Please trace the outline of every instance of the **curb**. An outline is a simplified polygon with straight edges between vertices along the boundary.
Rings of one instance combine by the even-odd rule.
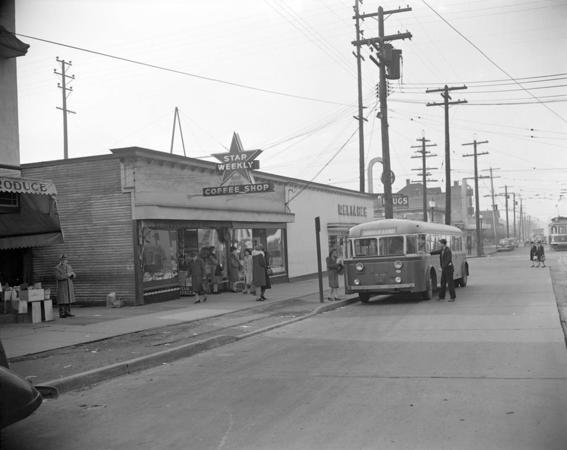
[[[87,387],[97,383],[150,368],[179,359],[189,357],[199,353],[235,342],[315,316],[359,301],[358,296],[327,304],[323,304],[310,313],[276,324],[238,336],[232,336],[222,335],[172,348],[137,358],[94,369],[65,377],[40,383],[42,385],[57,388],[60,394]]]

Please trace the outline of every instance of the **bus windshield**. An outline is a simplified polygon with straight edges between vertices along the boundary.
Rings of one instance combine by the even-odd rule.
[[[386,236],[384,237],[363,238],[354,240],[354,256],[400,256],[404,255],[404,236]]]

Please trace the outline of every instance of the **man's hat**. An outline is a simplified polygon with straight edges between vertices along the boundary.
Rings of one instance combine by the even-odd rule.
[[[62,254],[60,258],[60,260],[68,259],[67,258],[65,254],[64,254]]]
[[[447,244],[447,240],[443,238],[439,240],[440,243],[445,245]]]

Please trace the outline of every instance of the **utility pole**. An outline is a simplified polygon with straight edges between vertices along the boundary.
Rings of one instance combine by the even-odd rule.
[[[513,197],[513,234],[515,239],[517,239],[518,238],[516,224],[516,193],[514,192],[512,193]]]
[[[526,242],[525,235],[523,211],[523,200],[520,196],[520,237],[522,242]]]
[[[505,199],[506,219],[506,237],[509,238],[509,221],[508,202],[508,197],[509,199],[507,185],[504,186],[505,190],[505,195],[504,193]]]
[[[427,89],[425,93],[430,93],[441,92],[441,96],[443,97],[444,101],[440,103],[427,103],[426,106],[444,106],[445,124],[445,183],[446,187],[445,200],[445,224],[450,225],[451,223],[451,180],[450,149],[449,122],[449,105],[467,103],[467,100],[448,101],[452,99],[448,93],[453,90],[457,90],[468,89],[465,85],[457,87],[449,87],[445,84],[444,88],[438,89]]]
[[[384,186],[384,203],[385,219],[393,218],[393,207],[392,184],[394,181],[390,161],[387,107],[387,90],[386,79],[398,79],[400,76],[400,70],[401,50],[396,49],[387,41],[410,38],[413,36],[409,32],[390,35],[384,35],[384,15],[389,15],[413,10],[409,7],[386,11],[380,6],[377,13],[363,14],[357,14],[358,18],[363,19],[370,17],[377,17],[379,37],[374,38],[360,39],[351,43],[356,46],[365,45],[371,45],[377,51],[378,60],[370,54],[370,59],[379,67],[380,81],[379,80],[380,111],[377,117],[381,118],[381,129],[383,173],[381,179]]]
[[[359,188],[360,192],[365,192],[365,180],[364,176],[365,164],[364,133],[363,98],[362,91],[362,81],[361,60],[364,59],[361,53],[361,44],[355,44],[356,48],[356,52],[354,55],[357,61],[358,98],[358,115],[354,118],[358,120],[359,128]],[[360,29],[360,21],[359,6],[362,2],[362,0],[355,0],[354,10],[355,16],[356,42],[360,41],[361,36],[363,33]]]
[[[478,141],[475,139],[472,143],[468,143],[462,144],[464,146],[473,145],[473,154],[466,154],[462,157],[474,157],[474,166],[475,200],[475,220],[476,236],[477,252],[477,256],[482,256],[483,252],[482,243],[481,230],[480,226],[479,195],[478,178],[479,180],[478,171],[478,156],[488,154],[488,152],[477,153],[477,145],[488,143],[488,141]]]
[[[488,169],[490,171],[491,189],[492,208],[493,228],[494,241],[495,245],[497,244],[497,240],[496,217],[496,210],[495,197],[493,179],[495,178],[493,174],[493,170],[500,170],[492,168]],[[500,177],[495,177],[498,178]]]
[[[76,114],[75,112],[67,109],[67,102],[66,102],[68,94],[73,91],[73,87],[67,87],[67,78],[74,80],[76,76],[72,75],[67,75],[66,70],[67,66],[71,67],[72,62],[63,60],[56,56],[56,61],[61,64],[61,72],[57,72],[57,69],[54,69],[54,73],[61,76],[61,82],[57,85],[62,91],[62,107],[55,107],[63,112],[63,127],[64,149],[64,159],[68,159],[68,141],[67,118],[68,113]]]
[[[426,165],[426,158],[436,156],[438,156],[426,150],[427,147],[433,147],[438,145],[436,144],[425,144],[430,141],[424,137],[416,139],[418,142],[421,141],[421,146],[411,146],[411,148],[420,148],[422,149],[415,152],[419,154],[410,158],[422,158],[422,169],[413,169],[416,170],[421,170],[423,190],[423,221],[427,223],[427,176],[431,175],[428,170],[437,168],[428,168]],[[432,181],[437,181],[435,180],[429,180]]]

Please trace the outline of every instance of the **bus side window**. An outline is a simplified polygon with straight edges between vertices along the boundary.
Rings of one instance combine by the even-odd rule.
[[[420,234],[419,236],[418,234],[417,247],[417,251],[420,253],[429,251],[427,250],[426,241],[426,235]]]
[[[406,236],[406,254],[416,254],[417,252],[417,237],[415,236]]]

